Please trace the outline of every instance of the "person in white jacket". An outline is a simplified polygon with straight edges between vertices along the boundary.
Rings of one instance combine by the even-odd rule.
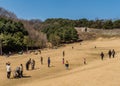
[[[8,80],[9,79],[11,75],[11,67],[9,62],[7,63],[6,63],[7,75]]]

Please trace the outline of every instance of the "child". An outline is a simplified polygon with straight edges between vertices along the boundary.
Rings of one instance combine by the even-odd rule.
[[[67,70],[69,68],[69,64],[67,60],[66,61],[65,66]]]
[[[85,57],[83,58],[84,64],[86,64],[86,58]]]

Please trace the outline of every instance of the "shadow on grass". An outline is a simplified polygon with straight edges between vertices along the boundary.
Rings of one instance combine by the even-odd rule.
[[[27,78],[31,78],[31,76],[27,76],[25,75],[22,77],[13,77],[9,79],[18,79]]]
[[[24,76],[21,78],[31,78],[31,76]]]

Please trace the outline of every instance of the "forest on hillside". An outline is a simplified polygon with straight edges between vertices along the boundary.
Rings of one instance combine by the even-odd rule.
[[[38,19],[26,20],[16,18],[18,17],[13,13],[8,11],[2,8],[0,8],[0,48],[1,54],[11,52],[27,51],[29,49],[39,49],[47,47],[48,47],[49,42],[52,46],[58,46],[65,43],[70,43],[79,41],[79,37],[78,33],[75,28],[76,27],[84,27],[102,29],[109,29],[120,28],[120,19],[114,20],[106,20],[102,19],[90,20],[84,18],[82,19],[75,20],[59,18],[53,18],[47,19],[44,21],[42,21]]]

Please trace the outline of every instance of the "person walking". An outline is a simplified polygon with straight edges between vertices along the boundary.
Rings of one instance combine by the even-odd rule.
[[[104,58],[104,53],[102,51],[100,55],[101,56],[101,60],[105,59]]]
[[[51,63],[50,57],[48,57],[48,67],[50,67],[50,63]]]
[[[11,67],[9,62],[7,63],[6,63],[7,75],[8,80],[9,79],[11,75]]]

